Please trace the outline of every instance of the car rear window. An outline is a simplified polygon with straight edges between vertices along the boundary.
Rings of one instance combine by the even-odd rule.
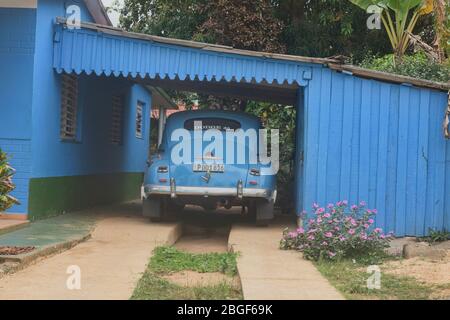
[[[216,118],[200,118],[196,119],[189,119],[184,122],[184,129],[192,131],[195,129],[196,122],[202,122],[202,128],[197,128],[204,130],[214,129],[222,131],[231,130],[236,130],[241,128],[241,123],[238,121],[230,119]]]

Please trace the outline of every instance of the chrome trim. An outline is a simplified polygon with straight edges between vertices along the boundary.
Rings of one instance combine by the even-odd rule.
[[[238,192],[237,188],[228,188],[206,187],[198,187],[176,186],[175,195],[194,196],[223,196],[238,197]],[[268,189],[242,188],[242,196],[245,197],[264,198],[269,199],[272,195],[272,191]],[[145,185],[145,195],[172,195],[171,188],[170,186],[154,185]]]
[[[176,183],[174,178],[171,178],[170,181],[170,192],[171,198],[176,198],[177,194],[176,196]]]

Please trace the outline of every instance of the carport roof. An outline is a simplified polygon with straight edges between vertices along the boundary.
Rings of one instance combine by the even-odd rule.
[[[185,40],[173,39],[125,31],[115,27],[83,22],[80,29],[67,28],[66,19],[57,17],[57,29],[54,48],[54,68],[59,72],[92,73],[119,76],[142,80],[151,85],[162,85],[166,81],[179,81],[181,87],[186,84],[190,85],[207,82],[218,84],[224,83],[245,84],[256,89],[257,85],[265,84],[266,97],[270,95],[269,89],[278,94],[290,92],[291,96],[288,100],[292,102],[297,85],[306,85],[312,74],[312,67],[319,65],[357,76],[389,82],[413,85],[441,90],[450,90],[450,83],[440,83],[365,69],[349,65],[341,64],[338,60],[329,58],[317,58],[241,50],[226,46],[209,44]],[[147,80],[157,80],[156,84]]]

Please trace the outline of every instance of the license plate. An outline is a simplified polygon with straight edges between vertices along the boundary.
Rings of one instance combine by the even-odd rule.
[[[224,164],[194,164],[193,167],[193,171],[196,172],[219,172],[223,173],[224,171]]]

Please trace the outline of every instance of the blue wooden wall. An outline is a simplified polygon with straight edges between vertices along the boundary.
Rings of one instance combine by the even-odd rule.
[[[304,206],[299,202],[296,210],[309,209],[313,202],[318,202],[324,205],[341,200],[347,200],[354,204],[364,200],[373,208],[378,209],[377,225],[388,231],[394,231],[397,236],[410,235],[424,235],[431,228],[450,230],[450,141],[445,139],[442,132],[442,123],[448,96],[443,92],[359,78],[354,76],[335,72],[325,68],[315,67],[313,73],[313,78],[305,89],[305,130],[304,134],[305,154],[305,161],[303,169],[304,181],[297,198],[303,198]]]

